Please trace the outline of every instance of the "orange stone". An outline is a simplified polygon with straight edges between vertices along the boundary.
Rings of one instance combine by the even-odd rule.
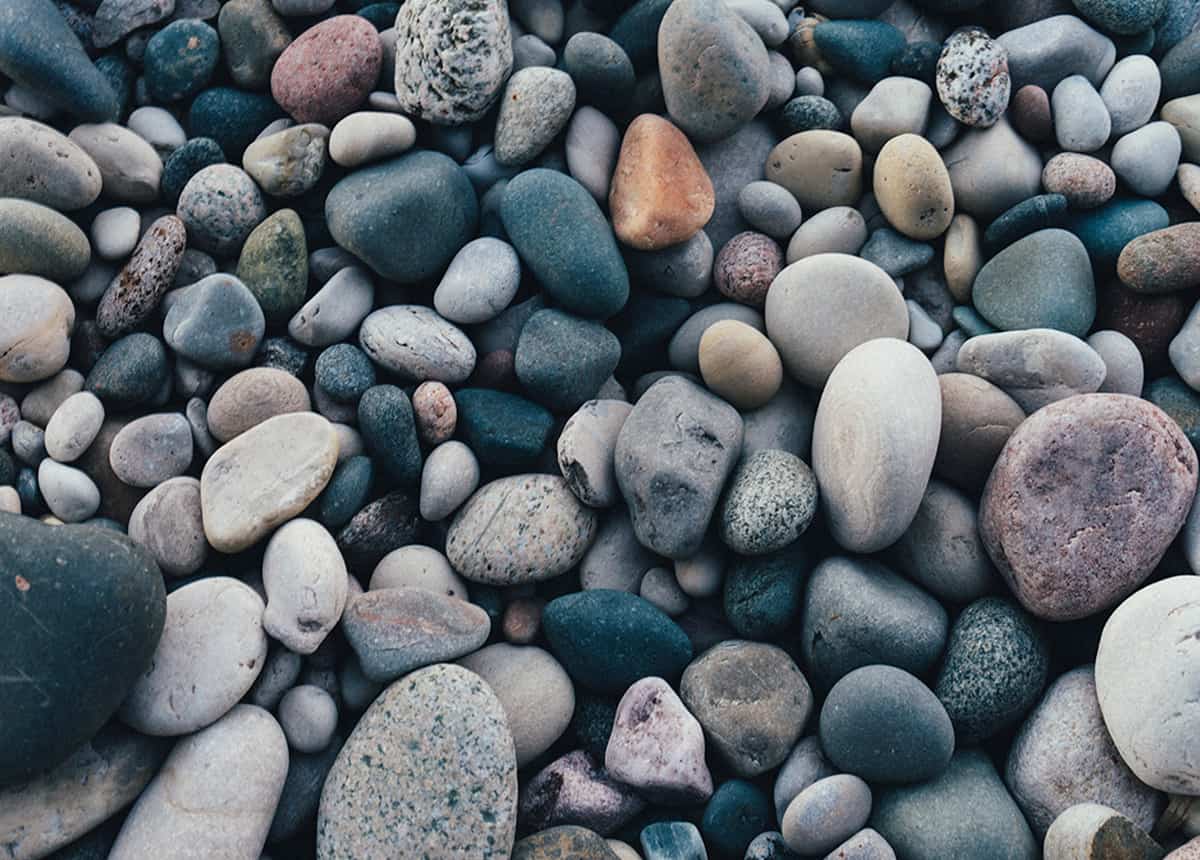
[[[704,227],[713,214],[716,199],[712,183],[686,135],[668,120],[653,114],[642,114],[630,124],[624,137],[610,190],[609,202],[616,235],[624,244],[640,250],[657,250],[686,241]]]

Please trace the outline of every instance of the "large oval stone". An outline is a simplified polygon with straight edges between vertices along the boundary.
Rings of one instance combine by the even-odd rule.
[[[94,160],[80,147],[64,135],[51,127],[27,118],[13,116],[0,119],[0,161],[5,167],[0,173],[0,197],[16,197],[31,200],[60,211],[72,211],[89,205],[99,197],[102,184],[101,174]]]
[[[5,575],[0,580],[0,606],[5,622],[0,629],[0,676],[9,679],[0,702],[0,720],[6,740],[0,748],[0,785],[24,778],[57,765],[83,743],[93,737],[114,712],[152,657],[164,625],[166,601],[162,575],[149,554],[115,531],[83,526],[47,526],[27,517],[0,512],[0,561]]]
[[[89,262],[91,247],[86,234],[71,220],[57,211],[39,203],[17,198],[0,199],[0,274],[15,273],[41,276],[55,281],[68,282],[82,275]]]
[[[1110,607],[1131,592],[1151,573],[1184,523],[1197,485],[1197,455],[1176,423],[1163,411],[1138,397],[1114,394],[1085,394],[1056,402],[1032,414],[1012,434],[999,457],[983,493],[980,511],[980,533],[987,551],[1019,601],[1036,616],[1057,621],[1081,618]]]
[[[812,463],[821,490],[822,504],[834,539],[847,550],[864,553],[878,551],[900,539],[915,517],[931,473],[940,435],[941,397],[937,377],[927,358],[909,343],[891,338],[878,338],[855,348],[833,369],[820,400],[813,430]]]
[[[441,664],[417,671],[389,686],[363,715],[338,756],[324,783],[317,823],[317,860],[352,857],[362,860],[387,860],[402,856],[456,856],[493,860],[507,860],[514,842],[518,785],[515,750],[501,702],[479,676],[460,666]]]
[[[16,274],[0,277],[0,382],[36,382],[53,376],[65,366],[70,351],[70,338],[75,324],[75,307],[69,295],[55,283],[33,275]]]
[[[560,575],[576,565],[589,547],[596,532],[598,517],[594,509],[584,506],[570,490],[565,480],[558,475],[530,474],[502,478],[485,485],[472,496],[454,518],[446,537],[446,554],[453,567],[468,580],[500,586],[507,586],[540,581]]]
[[[447,265],[453,257],[475,234],[478,220],[478,205],[473,187],[465,172],[451,158],[438,152],[419,150],[351,173],[335,185],[326,198],[325,214],[332,238],[386,279],[409,283],[433,276]]]

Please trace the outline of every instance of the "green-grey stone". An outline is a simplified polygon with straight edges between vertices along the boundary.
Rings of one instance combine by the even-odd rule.
[[[135,332],[112,343],[100,356],[86,378],[85,388],[111,407],[126,408],[146,403],[159,395],[167,381],[170,371],[164,345],[159,339],[145,332]]]
[[[846,124],[843,115],[833,102],[821,96],[811,95],[804,95],[789,100],[781,110],[778,120],[782,133],[786,136],[809,130],[842,130]]]
[[[616,336],[602,325],[555,309],[547,309],[536,312],[522,328],[514,358],[515,373],[527,392],[537,401],[556,411],[571,411],[592,398],[617,367],[622,347]]]
[[[237,276],[258,300],[268,324],[286,322],[304,304],[308,281],[308,253],[303,224],[298,214],[293,209],[280,209],[254,228],[244,243],[237,265]]]
[[[204,87],[215,72],[220,54],[220,42],[216,31],[205,22],[194,19],[182,19],[169,24],[151,37],[147,43],[144,58],[144,74],[148,91],[155,100],[166,102],[173,102],[188,98]]]
[[[168,203],[172,208],[176,206],[181,192],[191,178],[202,169],[211,165],[225,163],[225,156],[217,142],[211,138],[201,137],[194,137],[169,155],[164,163],[160,184],[160,192],[164,202]]]
[[[1098,272],[1113,270],[1120,254],[1126,244],[1139,236],[1167,227],[1170,221],[1167,211],[1159,204],[1151,200],[1126,198],[1113,200],[1097,209],[1076,213],[1069,221],[1067,226],[1084,244]]]
[[[331,529],[337,529],[345,525],[367,502],[372,484],[374,469],[371,458],[362,454],[348,458],[339,464],[325,489],[318,500],[320,521]]]
[[[51,208],[29,200],[3,197],[0,201],[0,275],[12,273],[36,275],[58,282],[68,282],[78,277],[87,268],[91,252],[90,243],[86,235],[73,221]]]
[[[1176,376],[1167,376],[1153,381],[1144,388],[1142,396],[1165,412],[1176,422],[1195,448],[1200,451],[1200,396]]]
[[[740,637],[757,640],[772,640],[794,627],[800,613],[808,569],[803,554],[796,545],[776,554],[758,558],[739,558],[729,570],[724,583],[723,601],[726,617]]]
[[[889,75],[892,61],[906,48],[906,40],[903,33],[891,24],[875,20],[837,20],[820,23],[813,31],[814,41],[823,58],[838,72],[864,83],[875,83]]]

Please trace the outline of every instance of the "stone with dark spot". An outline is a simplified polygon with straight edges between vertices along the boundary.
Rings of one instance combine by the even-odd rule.
[[[624,826],[644,808],[645,802],[627,786],[613,779],[588,751],[575,750],[549,764],[526,783],[519,797],[519,822],[524,829],[535,831],[566,824],[582,825],[602,835],[608,835]]]
[[[1153,570],[1184,523],[1197,485],[1197,457],[1184,434],[1165,412],[1138,397],[1113,394],[1085,394],[1055,402],[1032,414],[1009,438],[984,489],[980,510],[980,533],[987,551],[1018,600],[1035,616],[1058,621],[1082,618],[1113,605],[1136,588]]]
[[[401,490],[395,490],[369,503],[355,514],[337,535],[337,542],[350,567],[362,575],[367,575],[382,558],[394,549],[414,543],[419,533],[420,523],[416,494]]]
[[[1008,71],[1007,51],[981,29],[966,28],[956,32],[946,41],[937,64],[936,83],[938,96],[949,114],[957,120],[969,126],[986,127],[993,125],[1003,114],[1008,105],[1011,89],[1011,82]]]
[[[163,296],[172,286],[187,244],[187,235],[182,221],[174,215],[164,215],[153,223],[142,237],[130,258],[102,296],[96,314],[96,321],[102,335],[109,338],[118,338],[133,331],[154,313]]]
[[[231,275],[219,273],[207,277],[182,291],[177,300],[172,303],[163,324],[164,340],[180,355],[204,367],[220,370],[244,367],[250,364],[265,332],[265,320],[262,309],[249,289],[237,278]]]

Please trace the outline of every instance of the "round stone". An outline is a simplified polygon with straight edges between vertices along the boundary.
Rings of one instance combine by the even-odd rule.
[[[203,528],[199,481],[191,477],[182,476],[166,480],[146,494],[137,504],[130,517],[128,531],[131,540],[146,548],[164,572],[171,576],[187,576],[199,570],[208,556],[208,547]]]
[[[238,278],[218,272],[180,291],[171,304],[163,323],[163,335],[168,345],[182,356],[204,367],[215,369],[229,369],[247,366],[251,361],[265,332],[265,319],[261,308],[254,296]]]
[[[433,294],[433,305],[440,315],[457,324],[479,324],[495,318],[513,301],[520,284],[520,264],[515,250],[508,243],[493,237],[481,237],[468,243],[455,255]]]
[[[316,122],[331,126],[362,103],[375,85],[382,65],[382,48],[376,29],[364,18],[357,15],[337,15],[307,29],[287,47],[275,62],[271,75],[271,95],[299,123]]]
[[[326,126],[316,123],[304,123],[266,134],[256,139],[246,147],[241,160],[244,169],[262,188],[267,194],[278,197],[295,197],[303,195],[315,186],[323,174],[326,162],[326,147],[330,132]]]
[[[1111,168],[1098,158],[1078,153],[1062,152],[1050,159],[1046,164],[1042,174],[1042,183],[1047,192],[1061,194],[1067,199],[1069,205],[1075,208],[1088,209],[1100,206],[1112,199],[1116,186],[1116,177]]]
[[[278,720],[290,747],[297,752],[304,754],[318,753],[329,746],[337,726],[338,714],[337,705],[332,696],[322,688],[311,684],[301,684],[285,693],[278,706]]]
[[[1112,120],[1112,135],[1119,137],[1145,125],[1152,117],[1159,100],[1161,88],[1161,78],[1158,67],[1151,57],[1141,54],[1135,54],[1123,58],[1113,66],[1100,88],[1100,93]],[[1164,119],[1168,118],[1164,110]]]
[[[904,134],[891,139],[881,150],[875,164],[873,175],[874,192],[881,211],[893,227],[910,238],[925,241],[935,239],[947,230],[955,213],[955,195],[950,175],[940,153],[924,138],[914,134]]]
[[[816,511],[817,485],[811,469],[798,457],[788,452],[765,450],[756,453],[742,461],[730,482],[719,513],[721,538],[731,549],[742,555],[763,555],[783,548],[793,543],[806,530]]]
[[[204,168],[191,177],[181,192],[176,212],[187,228],[189,238],[196,247],[220,257],[229,257],[239,252],[249,234],[267,215],[260,191],[248,174],[239,168],[225,164],[216,164]]]
[[[860,830],[866,823],[871,810],[871,792],[869,786],[860,778],[851,774],[838,774],[818,781],[801,792],[789,805],[781,823],[783,837],[789,848],[803,855],[815,855],[833,849]]]
[[[389,553],[374,567],[367,590],[402,587],[417,588],[464,600],[468,599],[468,586],[454,571],[443,554],[430,547],[415,544],[399,548]]]
[[[411,120],[398,114],[379,111],[361,111],[349,115],[338,121],[331,134],[328,142],[330,158],[338,165],[349,168],[356,167],[366,163],[401,154],[411,148],[416,140],[416,130]]]
[[[42,277],[55,281],[69,282],[83,274],[87,267],[92,250],[86,234],[67,217],[42,204],[18,198],[0,199],[0,273],[15,273]]]
[[[1117,262],[1117,273],[1122,283],[1138,293],[1163,293],[1193,287],[1200,282],[1200,223],[1186,222],[1127,238]]]
[[[1075,7],[1083,17],[1102,29],[1118,35],[1128,36],[1142,32],[1161,17],[1167,5],[1165,0],[1097,0],[1073,0]]]
[[[1054,89],[1051,95],[1051,107],[1054,120],[1055,135],[1060,148],[1068,151],[1092,152],[1101,148],[1111,134],[1111,118],[1103,101],[1093,85],[1085,76],[1076,74],[1064,78]]]
[[[154,487],[166,480],[183,474],[192,463],[193,443],[190,425],[182,413],[161,413],[142,416],[126,424],[113,440],[109,452],[109,460],[114,474],[124,483],[137,487]]]
[[[1160,121],[1145,125],[1121,137],[1113,147],[1110,162],[1117,177],[1138,195],[1149,197],[1161,195],[1174,183],[1181,152],[1181,142],[1179,132],[1171,123]]]
[[[59,462],[68,463],[78,459],[83,454],[99,432],[105,416],[104,406],[94,394],[80,391],[70,396],[55,410],[45,428],[44,442],[47,454]]]
[[[968,28],[957,31],[946,40],[937,63],[936,84],[939,98],[949,114],[957,120],[969,126],[988,127],[994,124],[1004,113],[1008,105],[1011,89],[1011,81],[1008,71],[1008,53],[1001,45],[989,37],[982,29]]]
[[[397,374],[407,381],[421,381],[430,380],[452,384],[464,382],[475,368],[476,351],[466,334],[428,307],[421,305],[393,305],[375,310],[364,319],[359,330],[359,343],[367,355],[384,369]]]
[[[740,409],[753,410],[765,405],[778,392],[783,376],[783,367],[778,351],[768,338],[755,328],[737,320],[724,320],[707,327],[700,341],[698,355],[701,375],[709,389]]]
[[[517,377],[528,394],[535,400],[555,411],[573,410],[594,397],[616,368],[621,355],[621,343],[615,335],[599,323],[553,309],[544,309],[533,314],[522,328],[514,358],[514,369]]]
[[[812,211],[857,203],[862,191],[862,149],[853,137],[837,131],[823,130],[811,130],[794,134],[777,144],[767,157],[765,168],[766,178],[784,187],[794,195],[803,209]]]
[[[956,369],[982,378],[1003,389],[1028,414],[1048,404],[1079,394],[1089,394],[1098,391],[1107,371],[1101,356],[1081,339],[1055,329],[1026,329],[1015,331],[980,334],[969,338],[960,348],[956,358]]]
[[[70,350],[70,338],[75,322],[75,308],[68,294],[54,283],[37,276],[19,274],[0,277],[0,381],[21,383],[39,381],[54,376],[65,366]]]
[[[758,308],[763,307],[769,287],[784,265],[784,256],[779,245],[767,235],[747,231],[735,235],[722,247],[713,264],[713,281],[719,292],[730,299]],[[760,183],[779,189],[772,183]]]
[[[206,85],[216,69],[220,52],[220,41],[217,31],[202,21],[194,19],[181,19],[173,22],[155,33],[147,42],[143,61],[146,84],[149,93],[156,101],[171,102],[182,100],[194,95]]]
[[[758,180],[745,185],[737,195],[738,211],[746,222],[755,230],[780,241],[789,238],[802,223],[802,210],[794,196],[783,186],[764,180]]]
[[[611,507],[620,500],[614,467],[615,448],[618,435],[632,408],[628,403],[616,400],[593,400],[584,404],[568,420],[560,433],[556,447],[559,468],[569,488],[584,504],[594,507]]]
[[[209,401],[206,415],[208,431],[220,442],[227,442],[273,416],[289,413],[309,411],[310,407],[309,395],[302,382],[294,376],[278,368],[256,367],[239,372],[232,376],[215,391]]]

